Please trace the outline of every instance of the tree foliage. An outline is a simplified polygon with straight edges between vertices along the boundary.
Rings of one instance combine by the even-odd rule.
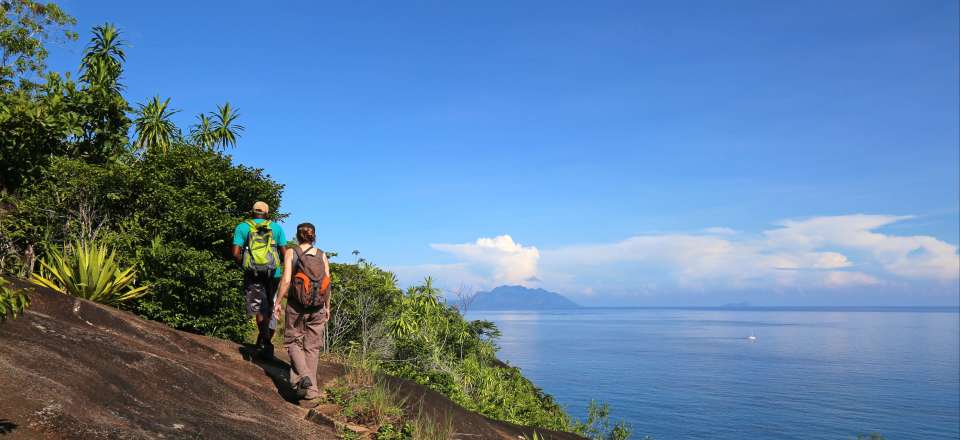
[[[248,328],[240,287],[241,273],[228,258],[229,240],[233,227],[245,218],[247,209],[258,199],[278,207],[282,187],[257,169],[232,164],[229,156],[190,145],[176,144],[166,154],[148,152],[140,159],[100,165],[63,157],[53,159],[38,183],[28,186],[7,215],[0,215],[0,230],[21,250],[33,245],[37,255],[44,255],[62,243],[74,240],[95,240],[116,250],[120,261],[128,265],[139,265],[139,281],[152,285],[151,294],[122,305],[145,317],[167,323],[177,328],[242,341]]]
[[[144,104],[139,104],[137,111],[137,116],[134,122],[134,128],[136,135],[134,146],[139,151],[158,151],[165,154],[172,143],[180,136],[180,132],[171,119],[172,115],[180,111],[169,107],[170,97],[162,101],[156,95]]]
[[[236,110],[227,103],[208,114],[210,140],[185,138],[169,117],[174,113],[167,99],[153,98],[133,113],[135,120],[130,119],[131,108],[123,96],[122,77],[127,56],[121,32],[109,23],[95,27],[80,63],[79,81],[37,68],[32,72],[45,78],[29,87],[9,87],[0,95],[0,179],[0,270],[23,277],[41,269],[37,262],[46,258],[48,273],[63,245],[76,241],[100,245],[115,252],[115,263],[138,270],[136,286],[151,285],[150,294],[119,305],[147,317],[183,329],[242,341],[250,327],[240,291],[241,272],[229,261],[229,240],[233,227],[245,218],[248,209],[257,199],[279,207],[282,187],[259,169],[233,164],[231,157],[220,152],[217,147],[235,146],[242,130]],[[126,135],[132,124],[136,136],[132,143]]]
[[[578,421],[574,423],[574,431],[587,437],[592,440],[625,440],[629,438],[632,430],[629,425],[624,422],[610,422],[610,408],[608,404],[598,402],[591,400],[587,412],[587,418],[583,421]]]
[[[69,28],[77,22],[73,17],[67,14],[54,3],[43,3],[31,0],[1,0],[0,5],[0,92],[5,92],[17,86],[29,88],[34,84],[29,75],[42,76],[45,69],[48,52],[44,44],[52,35],[59,35],[67,40],[75,40],[78,36]]]
[[[237,110],[227,102],[200,116],[187,137],[173,121],[169,98],[154,97],[133,111],[123,95],[122,77],[127,56],[121,33],[110,23],[95,27],[81,61],[79,80],[45,70],[43,41],[56,29],[75,22],[55,6],[26,0],[1,0],[0,46],[4,49],[0,74],[0,221],[0,271],[24,277],[37,272],[38,283],[100,299],[179,329],[242,341],[252,329],[240,290],[242,274],[229,257],[230,234],[256,200],[279,208],[283,187],[260,169],[234,164],[225,150],[236,147],[243,130]],[[578,429],[561,407],[514,368],[495,359],[498,331],[491,321],[466,321],[456,308],[448,306],[430,280],[402,291],[393,274],[366,262],[354,250],[355,264],[332,264],[334,295],[327,347],[375,362],[382,371],[405,377],[443,393],[465,407],[497,419],[560,430]],[[21,312],[26,300],[7,291],[0,292],[0,307],[7,314]],[[117,295],[101,295],[110,284]],[[127,134],[132,125],[135,136],[131,142]],[[89,253],[86,262],[76,256]],[[140,296],[148,284],[150,294]]]
[[[551,429],[573,431],[578,426],[555,401],[522,375],[519,369],[505,364],[496,359],[496,339],[500,334],[493,322],[466,320],[456,308],[447,304],[429,278],[421,284],[403,291],[396,286],[395,276],[358,257],[356,264],[332,264],[334,296],[332,300],[332,315],[328,330],[331,349],[364,359],[365,363],[376,365],[383,372],[410,379],[448,396],[466,408],[499,420]]]
[[[43,78],[43,82],[29,82],[29,86],[10,87],[0,93],[0,132],[5,133],[0,139],[0,192],[14,192],[36,180],[53,157],[66,156],[94,163],[103,163],[116,160],[126,152],[128,142],[127,135],[130,120],[126,113],[131,109],[120,93],[122,88],[119,83],[124,59],[123,44],[115,27],[106,24],[97,27],[82,61],[80,82],[73,81],[70,76],[41,72],[42,63],[32,70]]]

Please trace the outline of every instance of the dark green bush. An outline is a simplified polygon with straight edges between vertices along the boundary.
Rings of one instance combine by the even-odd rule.
[[[144,317],[165,323],[175,328],[237,341],[242,341],[253,328],[253,324],[245,312],[244,299],[240,290],[242,273],[233,263],[210,251],[194,249],[182,243],[162,241],[158,239],[141,256],[143,280],[151,285],[151,293],[131,303],[129,308]]]

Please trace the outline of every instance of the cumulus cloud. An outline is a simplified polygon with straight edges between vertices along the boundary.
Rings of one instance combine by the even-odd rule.
[[[770,285],[787,286],[822,276],[811,272],[850,267],[852,263],[845,255],[830,251],[803,250],[775,252],[760,242],[734,240],[720,237],[676,234],[631,237],[617,243],[574,246],[544,251],[544,270],[549,272],[590,273],[594,279],[611,266],[656,280],[669,279],[682,287],[693,288],[721,287],[726,288],[766,287]]]
[[[481,288],[501,284],[530,284],[542,281],[543,286],[565,292],[588,295],[609,290],[635,291],[641,294],[672,289],[821,288],[829,289],[871,286],[914,281],[955,282],[960,276],[960,257],[955,246],[927,235],[901,236],[876,231],[883,227],[911,217],[882,215],[846,215],[780,221],[773,228],[756,234],[741,233],[728,228],[712,227],[698,233],[638,235],[615,242],[574,245],[542,250],[517,243],[508,235],[478,239],[473,243],[431,245],[434,249],[453,255],[458,263],[446,265],[420,266],[416,270],[432,269],[435,276],[453,284],[465,282]]]
[[[877,285],[881,284],[880,280],[870,275],[860,272],[853,272],[831,271],[826,274],[823,280],[825,287],[834,287],[838,288],[842,287],[863,286]]]
[[[433,249],[448,253],[458,258],[472,274],[484,276],[493,284],[516,284],[527,285],[538,281],[538,264],[540,257],[540,251],[534,246],[524,246],[516,242],[508,235],[501,235],[493,238],[479,238],[474,243],[451,244],[430,244]]]
[[[929,236],[897,236],[878,233],[875,229],[912,217],[904,216],[870,215],[850,215],[848,216],[820,217],[799,221],[794,220],[781,222],[782,228],[765,232],[770,246],[788,249],[810,249],[833,247],[866,252],[888,272],[906,278],[951,280],[960,276],[960,261],[957,254],[957,247]]]

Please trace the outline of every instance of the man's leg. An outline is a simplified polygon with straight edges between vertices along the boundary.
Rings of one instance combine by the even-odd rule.
[[[255,317],[258,333],[256,346],[262,356],[265,344],[269,343],[269,317],[272,312],[270,308],[264,309],[267,305],[267,291],[270,279],[247,274],[244,279],[245,283],[245,292],[247,304],[247,310],[249,314]]]
[[[264,280],[265,291],[261,307],[261,312],[258,316],[258,326],[260,329],[260,338],[262,338],[261,349],[261,356],[265,359],[270,360],[274,359],[274,347],[272,343],[274,329],[270,327],[273,319],[274,302],[277,288],[280,280],[271,276]]]

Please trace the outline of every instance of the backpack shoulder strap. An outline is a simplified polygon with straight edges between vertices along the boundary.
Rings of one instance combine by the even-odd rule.
[[[244,220],[244,224],[248,225],[248,229],[246,237],[246,244],[249,248],[255,230],[256,228],[256,224],[253,219]]]
[[[298,246],[300,245],[296,245],[291,249],[293,249],[297,258],[297,262],[294,268],[295,271],[302,269],[303,259],[304,255],[305,255],[303,250]]]

